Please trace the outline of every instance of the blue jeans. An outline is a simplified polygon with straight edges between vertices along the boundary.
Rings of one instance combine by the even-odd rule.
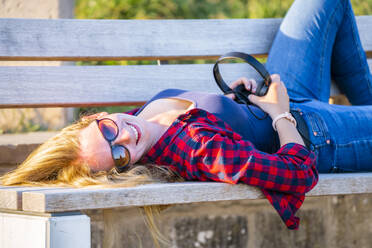
[[[288,93],[291,99],[291,109],[299,111],[302,115],[308,127],[310,142],[310,148],[318,155],[317,166],[321,173],[336,172],[372,171],[372,78],[360,40],[353,12],[349,0],[296,0],[287,13],[282,23],[271,48],[266,66],[270,73],[278,73],[288,89]],[[344,106],[327,104],[330,94],[331,77],[353,105],[361,106]]]

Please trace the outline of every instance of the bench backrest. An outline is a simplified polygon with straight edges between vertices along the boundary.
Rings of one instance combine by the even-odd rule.
[[[165,60],[214,59],[229,51],[241,51],[260,56],[267,54],[282,19],[241,19],[219,20],[90,20],[60,19],[56,20],[20,19],[0,19],[0,61],[87,61],[120,60]],[[212,92],[219,92],[212,75],[212,64],[174,64],[160,66],[154,65],[126,66],[0,66],[0,108],[17,107],[33,107],[115,105],[139,103],[143,102],[162,89],[175,88]],[[372,57],[372,37],[370,33],[372,22],[372,16],[356,17],[363,45],[368,57]],[[228,80],[236,79],[240,72],[247,67],[241,63],[239,66],[227,66],[224,75]]]

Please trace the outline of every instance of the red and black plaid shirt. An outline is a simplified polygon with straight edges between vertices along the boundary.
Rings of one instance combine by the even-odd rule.
[[[318,180],[318,173],[316,167],[316,155],[303,146],[295,143],[290,143],[283,146],[274,154],[269,154],[257,150],[251,142],[243,139],[239,134],[233,131],[229,125],[209,112],[199,109],[193,109],[179,116],[160,139],[139,162],[144,163],[153,163],[170,167],[187,180],[227,182],[233,184],[240,182],[259,187],[270,202],[277,211],[289,229],[297,229],[299,224],[299,218],[294,215],[304,201],[305,193],[311,190],[316,184]],[[130,111],[132,115],[136,111]]]

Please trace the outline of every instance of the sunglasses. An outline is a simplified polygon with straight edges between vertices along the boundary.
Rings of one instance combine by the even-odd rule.
[[[113,145],[112,143],[117,137],[119,133],[119,129],[117,124],[112,120],[108,118],[104,118],[102,119],[96,120],[96,122],[100,131],[105,139],[109,143],[111,150],[112,157],[114,161],[115,165],[115,168],[118,173],[120,173],[124,171],[128,165],[131,159],[129,150],[124,146],[122,145],[116,145],[118,144]]]

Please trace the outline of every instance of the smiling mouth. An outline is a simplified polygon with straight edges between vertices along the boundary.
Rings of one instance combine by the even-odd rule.
[[[133,131],[135,135],[136,141],[136,145],[137,145],[141,137],[141,133],[139,127],[136,125],[129,123],[127,123],[128,125]]]

